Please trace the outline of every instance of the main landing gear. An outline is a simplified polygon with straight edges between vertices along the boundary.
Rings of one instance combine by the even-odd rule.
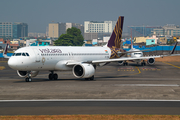
[[[57,80],[58,79],[58,75],[55,73],[54,75],[54,71],[50,71],[52,72],[49,74],[49,80]]]
[[[144,60],[143,61],[141,64],[143,66],[147,65],[146,64]]]
[[[32,80],[31,76],[31,72],[28,72],[28,74],[27,78],[25,78],[26,83],[27,82],[31,82]]]
[[[123,64],[124,66],[128,66],[128,62],[125,61]]]
[[[85,78],[85,80],[94,80],[94,74],[93,76],[89,78]]]

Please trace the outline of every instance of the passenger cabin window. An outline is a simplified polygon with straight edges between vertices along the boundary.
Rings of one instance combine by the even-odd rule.
[[[141,55],[141,53],[134,53],[134,55],[139,55],[137,54]]]

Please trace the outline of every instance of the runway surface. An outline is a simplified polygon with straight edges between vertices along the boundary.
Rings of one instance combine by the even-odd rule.
[[[171,99],[176,100],[180,100],[180,62],[170,63],[156,62],[156,64],[152,66],[146,65],[148,66],[142,66],[134,64],[130,64],[130,66],[118,66],[117,63],[112,63],[106,66],[102,67],[98,67],[95,74],[95,81],[87,81],[83,79],[78,79],[73,76],[71,71],[67,72],[57,72],[60,79],[56,80],[49,80],[48,77],[49,71],[44,72],[40,72],[37,77],[33,78],[32,82],[25,82],[24,78],[20,78],[17,74],[16,71],[9,68],[6,62],[0,62],[0,66],[4,67],[4,69],[0,71],[0,100],[24,100],[29,99],[27,100],[36,99],[162,99],[169,100]]]
[[[169,115],[179,115],[180,113],[180,102],[174,101],[162,101],[164,102],[158,101],[23,101],[17,102],[0,102],[0,115],[62,115],[83,114],[144,114]]]
[[[157,62],[153,65],[142,66],[131,63],[130,62],[130,66],[118,66],[117,63],[112,63],[106,66],[96,68],[95,81],[86,81],[83,79],[78,79],[73,76],[71,72],[57,72],[60,79],[56,80],[48,80],[48,76],[49,72],[40,72],[38,76],[35,79],[34,77],[32,82],[25,82],[24,78],[20,78],[15,71],[8,67],[6,62],[0,61],[0,100],[33,100],[66,99],[127,99],[164,100],[180,100],[180,62]],[[37,101],[13,102],[0,102],[0,107],[4,110],[0,109],[0,114],[4,115],[11,114],[32,114],[36,115],[45,114],[179,114],[180,108],[178,101],[174,102],[170,101],[166,102],[138,101],[118,101],[110,101],[102,102],[104,101],[79,102],[45,101],[47,102]],[[38,110],[34,113],[33,109]]]

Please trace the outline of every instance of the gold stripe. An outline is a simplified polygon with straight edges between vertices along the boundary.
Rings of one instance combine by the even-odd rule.
[[[121,36],[122,32],[121,25],[121,17],[119,17],[118,21],[114,29],[114,32],[116,36],[115,39],[115,46],[116,48],[120,48],[121,38],[122,34]]]

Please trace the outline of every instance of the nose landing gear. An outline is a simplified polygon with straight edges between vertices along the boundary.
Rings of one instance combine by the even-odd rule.
[[[31,76],[31,72],[29,70],[28,75],[25,79],[26,82],[31,82],[32,80]]]

